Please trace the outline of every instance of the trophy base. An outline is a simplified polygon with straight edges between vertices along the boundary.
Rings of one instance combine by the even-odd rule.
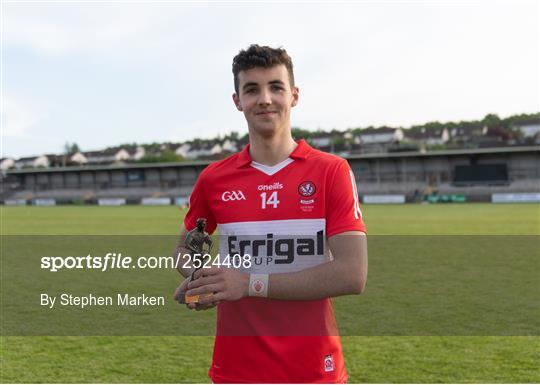
[[[193,303],[198,303],[200,299],[206,298],[212,296],[212,293],[208,293],[204,294],[191,296],[185,295],[185,302],[186,304]]]

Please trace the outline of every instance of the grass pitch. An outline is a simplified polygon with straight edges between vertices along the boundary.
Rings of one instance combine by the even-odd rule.
[[[206,374],[211,360],[213,338],[180,336],[122,337],[2,337],[1,341],[1,382],[80,382],[145,383],[210,382]],[[540,382],[540,339],[535,334],[520,336],[342,336],[343,347],[350,382],[417,382],[536,383]],[[508,205],[479,204],[442,205],[364,206],[363,210],[370,235],[540,235],[540,206],[530,204]],[[175,207],[106,207],[85,206],[81,207],[2,207],[2,235],[75,235],[104,234],[173,235],[177,233],[185,212]],[[377,285],[377,262],[373,258],[364,301],[370,304],[365,311],[383,311],[375,301],[369,303],[369,289]],[[540,289],[538,279],[528,283],[534,301],[538,296]],[[530,271],[537,274],[539,270],[539,259],[531,261]],[[338,300],[336,308],[338,320],[344,308]],[[353,313],[352,317],[363,317]]]

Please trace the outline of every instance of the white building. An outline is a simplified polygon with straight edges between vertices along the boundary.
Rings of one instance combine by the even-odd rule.
[[[359,142],[356,144],[381,144],[390,143],[403,140],[404,136],[403,130],[400,128],[394,129],[396,128],[381,127],[383,128],[369,128],[361,131],[357,136],[358,140],[355,142]]]
[[[237,143],[228,139],[226,140],[225,140],[221,146],[222,147],[222,151],[226,151],[231,152],[233,153],[238,151],[238,149],[236,144]]]
[[[18,159],[15,163],[15,167],[20,169],[21,168],[36,168],[41,167],[48,168],[50,163],[48,158],[45,154],[37,157],[26,157]]]
[[[529,122],[531,123],[526,123],[516,124],[513,126],[522,132],[524,138],[531,138],[535,137],[537,133],[540,133],[540,122]]]
[[[86,156],[81,152],[77,152],[69,157],[70,162],[75,163],[79,165],[83,165],[88,163],[88,160]]]
[[[11,168],[15,167],[15,160],[12,158],[4,158],[0,159],[0,170],[5,171]]]
[[[136,160],[137,161],[144,157],[146,153],[144,147],[142,146],[137,146],[137,147],[134,152],[131,153],[130,156],[132,160]]]

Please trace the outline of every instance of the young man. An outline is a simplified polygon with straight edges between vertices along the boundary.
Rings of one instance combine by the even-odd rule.
[[[291,136],[290,113],[299,100],[299,91],[294,82],[292,61],[285,50],[253,45],[238,54],[233,61],[235,91],[233,98],[236,108],[244,114],[249,128],[249,144],[239,153],[210,165],[200,175],[191,196],[180,239],[184,239],[188,231],[194,229],[198,218],[207,218],[206,230],[210,235],[218,227],[221,239],[220,254],[249,254],[249,262],[240,269],[213,266],[196,271],[192,281],[186,280],[176,289],[175,298],[210,293],[195,304],[187,304],[190,309],[203,310],[218,305],[217,329],[212,365],[208,374],[214,383],[344,383],[347,379],[339,337],[329,297],[350,294],[360,294],[364,289],[367,276],[367,249],[364,225],[359,205],[353,173],[344,159],[313,149],[303,140],[295,142]],[[192,270],[179,268],[183,276],[188,277]]]

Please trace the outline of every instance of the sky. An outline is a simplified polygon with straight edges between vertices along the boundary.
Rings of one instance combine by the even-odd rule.
[[[62,152],[65,142],[76,143],[85,152],[123,143],[180,142],[196,138],[210,138],[236,131],[242,134],[248,132],[243,115],[234,108],[231,96],[234,91],[231,64],[237,52],[253,43],[284,47],[293,58],[296,84],[300,87],[300,102],[292,111],[292,126],[324,130],[386,125],[406,127],[431,121],[454,121],[480,119],[490,112],[505,116],[540,111],[540,68],[539,3],[535,0],[408,1],[402,0],[318,2],[238,1],[49,1],[1,0],[1,156],[18,157]]]

